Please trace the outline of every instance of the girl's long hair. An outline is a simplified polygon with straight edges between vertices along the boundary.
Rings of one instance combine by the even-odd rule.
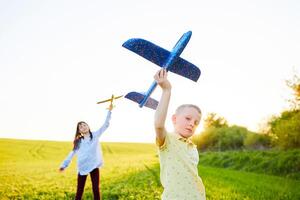
[[[73,150],[75,150],[79,149],[81,140],[82,139],[85,137],[80,133],[79,129],[79,125],[83,123],[87,124],[86,122],[82,121],[81,121],[77,123],[77,126],[75,136],[73,143]],[[92,133],[89,129],[90,138],[92,141],[93,135],[92,137]]]

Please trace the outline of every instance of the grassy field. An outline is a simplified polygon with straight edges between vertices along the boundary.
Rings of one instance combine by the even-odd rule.
[[[60,164],[72,147],[71,142],[55,142],[0,139],[0,200],[13,199],[73,199],[75,194],[76,184],[76,158],[71,164],[64,173],[59,173],[58,168]],[[151,144],[121,143],[102,143],[105,163],[100,172],[101,176],[101,189],[103,199],[122,199],[126,200],[153,199],[160,199],[162,188],[159,181],[159,165],[155,146]],[[300,199],[300,181],[281,177],[239,171],[205,166],[199,166],[199,172],[205,185],[208,200],[227,199],[251,199],[255,200],[264,199],[270,199],[274,200],[285,199]],[[88,178],[83,199],[92,199],[92,193],[90,179]]]

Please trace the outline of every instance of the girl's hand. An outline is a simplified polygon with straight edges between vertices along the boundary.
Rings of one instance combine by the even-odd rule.
[[[107,109],[111,111],[112,111],[112,110],[114,107],[112,103],[111,103]]]
[[[59,168],[59,172],[63,172],[65,169],[66,168]]]

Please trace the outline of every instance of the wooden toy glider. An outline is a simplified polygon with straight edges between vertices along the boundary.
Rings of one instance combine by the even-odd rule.
[[[111,106],[112,105],[114,100],[117,99],[121,98],[122,96],[123,98],[123,95],[119,96],[116,96],[116,97],[113,95],[112,94],[111,98],[101,101],[97,102],[97,104],[105,103],[106,102],[110,102]]]
[[[196,82],[200,76],[201,72],[199,68],[180,57],[180,55],[188,43],[193,32],[189,31],[184,33],[173,48],[171,52],[160,47],[146,40],[137,38],[130,39],[125,42],[122,46],[135,53],[141,56],[155,64],[167,70],[189,79]],[[125,98],[129,99],[139,104],[140,107],[146,106],[152,109],[157,109],[158,101],[150,97],[150,96],[155,89],[157,85],[157,81],[154,81],[146,93],[131,92],[126,95]]]

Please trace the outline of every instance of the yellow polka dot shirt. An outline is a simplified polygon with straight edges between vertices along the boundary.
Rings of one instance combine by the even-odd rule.
[[[195,145],[188,139],[184,138],[179,135],[175,133],[167,133],[164,143],[160,147],[157,141],[157,146],[159,147],[160,171],[160,177],[162,185],[164,189],[162,196],[162,200],[205,200],[205,189],[201,179],[198,174],[197,163],[198,165],[199,159],[198,152]]]

